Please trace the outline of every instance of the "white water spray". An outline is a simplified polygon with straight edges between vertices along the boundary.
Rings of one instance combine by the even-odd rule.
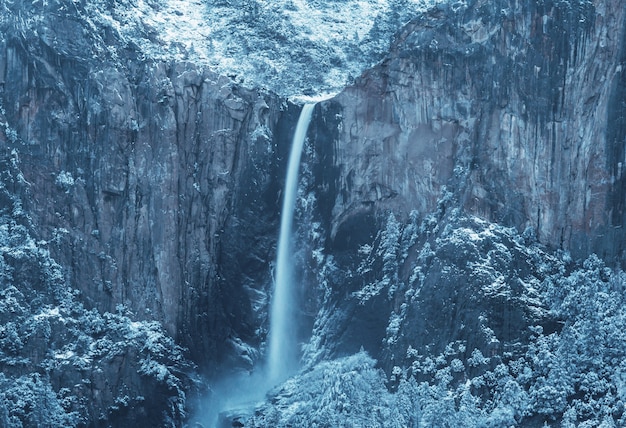
[[[283,198],[274,287],[270,308],[270,323],[267,365],[264,370],[258,370],[252,373],[240,373],[229,376],[215,383],[208,412],[203,416],[204,422],[213,427],[230,425],[234,416],[249,416],[254,408],[254,404],[263,397],[268,390],[298,370],[299,361],[296,332],[295,301],[292,268],[294,263],[292,255],[292,225],[297,194],[299,165],[306,135],[315,104],[305,104],[298,121],[292,143]]]
[[[275,284],[270,307],[270,320],[268,362],[268,382],[273,385],[283,380],[296,369],[298,363],[296,329],[294,314],[295,303],[293,290],[292,227],[298,184],[298,174],[302,150],[315,104],[305,104],[301,112],[293,139],[285,185],[278,246],[275,279]]]

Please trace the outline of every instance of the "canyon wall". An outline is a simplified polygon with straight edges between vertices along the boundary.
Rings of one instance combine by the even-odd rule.
[[[460,354],[467,359],[472,347],[503,362],[523,355],[536,325],[547,333],[560,332],[564,321],[552,317],[543,285],[595,253],[612,268],[624,264],[624,152],[626,132],[624,86],[626,14],[618,1],[577,2],[479,1],[441,5],[413,20],[398,34],[388,57],[335,97],[322,103],[310,134],[315,155],[310,159],[317,171],[307,188],[318,203],[318,220],[326,230],[325,252],[330,256],[310,269],[317,272],[321,304],[304,358],[311,367],[324,360],[355,354],[363,347],[393,379],[394,368],[406,374],[417,363],[416,378],[423,379],[416,355],[436,356],[458,342],[469,348]]]
[[[192,62],[151,60],[108,27],[91,27],[88,13],[78,5],[76,11],[52,4],[6,11],[0,43],[0,84],[3,126],[2,147],[18,152],[30,196],[24,203],[38,231],[38,239],[48,242],[52,257],[62,265],[70,285],[81,292],[85,305],[103,311],[114,311],[117,305],[126,305],[138,319],[157,319],[190,352],[190,356],[206,369],[221,360],[236,359],[236,365],[252,365],[255,350],[246,341],[259,345],[258,330],[265,320],[266,291],[270,284],[269,262],[273,256],[280,200],[279,193],[296,109],[265,91],[247,89]]]
[[[564,248],[579,258],[593,252],[615,264],[624,261],[624,149],[626,132],[624,122],[624,58],[626,26],[623,8],[618,1],[592,2],[475,1],[470,5],[443,5],[409,23],[397,36],[391,53],[381,64],[364,73],[356,83],[328,102],[336,121],[333,139],[321,139],[319,145],[333,145],[337,192],[332,207],[332,236],[341,235],[342,225],[350,225],[350,218],[372,210],[394,210],[406,216],[414,209],[423,214],[433,211],[445,188],[459,197],[459,204],[470,214],[520,230],[532,229],[541,242],[553,248]]]
[[[595,252],[612,267],[624,264],[626,180],[626,13],[619,0],[577,1],[476,0],[441,4],[411,20],[396,36],[387,57],[332,99],[321,102],[314,112],[305,153],[298,216],[299,256],[308,266],[299,273],[303,338],[314,330],[304,356],[308,366],[365,349],[388,374],[419,361],[410,351],[443,353],[452,342],[461,356],[461,342],[502,361],[522,355],[536,325],[549,333],[562,328],[538,293],[539,286],[570,265],[554,256],[554,250],[569,250],[575,261]],[[0,4],[0,161],[6,166],[0,212],[9,225],[26,212],[32,242],[57,264],[74,299],[95,312],[126,314],[116,322],[134,334],[134,320],[155,320],[161,323],[203,375],[211,376],[233,370],[250,370],[262,357],[284,170],[299,108],[267,90],[246,88],[238,78],[218,75],[190,59],[156,59],[122,36],[113,25],[94,24],[84,2],[16,4]],[[139,368],[123,359],[103,376],[121,382],[138,374]],[[133,379],[133,393],[142,394],[154,383]],[[105,409],[117,400],[113,393],[97,405]],[[66,382],[61,375],[52,382],[57,390]],[[184,384],[178,382],[175,396],[182,400]],[[103,379],[90,395],[102,394]],[[166,389],[158,403],[167,402],[170,391]],[[98,7],[113,8],[115,2],[104,2]],[[132,420],[141,419],[137,405]],[[140,30],[150,40],[151,29]]]

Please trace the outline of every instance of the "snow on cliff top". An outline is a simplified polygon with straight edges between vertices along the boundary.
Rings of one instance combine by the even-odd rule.
[[[266,88],[284,96],[320,96],[340,90],[346,83],[379,60],[388,47],[394,32],[412,17],[445,0],[147,0],[116,1],[114,9],[104,12],[100,9],[95,12],[125,40],[139,46],[146,55],[153,58],[187,60],[206,65],[218,72],[232,76],[247,86]]]

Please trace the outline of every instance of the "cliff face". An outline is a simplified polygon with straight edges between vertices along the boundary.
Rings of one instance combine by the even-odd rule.
[[[574,315],[560,308],[558,287],[591,283],[606,295],[620,282],[595,258],[580,273],[559,249],[569,250],[576,260],[595,252],[613,267],[624,263],[626,107],[626,12],[619,1],[474,1],[441,4],[416,17],[397,35],[386,58],[335,97],[316,107],[305,152],[298,210],[302,248],[296,255],[309,265],[300,274],[302,330],[314,329],[304,357],[311,370],[290,386],[341,373],[345,364],[320,361],[351,354],[344,363],[361,373],[377,394],[406,391],[408,379],[433,380],[436,370],[447,370],[442,389],[463,385],[464,378],[508,379],[499,366],[510,366],[517,386],[532,395],[528,409],[495,426],[508,426],[528,417],[563,415],[565,404],[537,410],[548,394],[536,379],[539,373],[568,399],[576,395],[556,382],[563,377],[537,363],[545,345],[565,360],[568,354],[556,345]],[[177,404],[161,418],[172,425],[182,424],[191,359],[209,376],[231,369],[250,369],[260,359],[267,326],[267,296],[278,226],[281,184],[298,108],[265,90],[252,90],[186,59],[176,45],[176,59],[148,55],[145,43],[159,43],[150,26],[120,30],[105,18],[94,24],[94,6],[115,17],[117,1],[0,4],[0,152],[1,172],[0,239],[27,242],[13,248],[0,242],[2,302],[13,302],[10,285],[44,297],[31,307],[19,300],[25,328],[9,327],[11,311],[2,309],[1,364],[15,377],[40,389],[40,378],[23,379],[24,373],[47,372],[56,407],[83,412],[90,424],[104,413],[104,423],[139,423],[147,409],[141,403],[155,393],[154,408]],[[100,373],[79,391],[96,404],[87,411],[63,400],[60,389],[81,381],[84,370]],[[503,396],[495,386],[478,386],[477,400]],[[254,423],[280,425],[282,415],[260,413]],[[28,276],[47,277],[52,271],[62,295],[53,293],[47,280],[31,282]],[[156,320],[187,350],[183,352],[149,321]],[[570,376],[572,391],[580,392],[590,382]],[[105,338],[119,353],[93,351]],[[14,348],[10,339],[24,333],[32,341]],[[71,317],[85,321],[85,329],[67,329]],[[123,34],[139,31],[141,47]],[[159,346],[143,348],[157,330]],[[602,372],[608,385],[622,373]],[[414,416],[405,415],[398,426],[417,423]],[[29,263],[20,261],[23,252],[34,251]],[[287,392],[275,402],[298,398]],[[626,397],[619,384],[613,397]],[[523,378],[525,367],[537,375]],[[376,361],[358,352],[362,346]]]
[[[393,413],[378,420],[381,426],[428,424],[443,418],[458,426],[506,425],[539,426],[548,421],[597,423],[602,417],[580,411],[581,402],[589,403],[589,396],[577,402],[588,369],[611,383],[621,368],[604,369],[571,355],[594,354],[595,339],[583,320],[561,306],[579,292],[590,297],[573,305],[579,308],[596,305],[595,290],[622,290],[624,254],[623,174],[625,138],[624,60],[626,15],[618,1],[508,1],[484,2],[479,0],[465,4],[442,5],[413,20],[399,33],[388,57],[331,100],[323,102],[309,135],[316,153],[310,160],[318,172],[307,188],[316,197],[320,223],[326,227],[326,260],[312,267],[323,292],[305,359],[314,374],[321,361],[357,354],[363,347],[386,373],[387,387],[416,408],[405,414],[392,403],[380,411]],[[255,427],[267,422],[286,427],[303,416],[285,410],[319,386],[295,379],[250,421]],[[507,383],[498,373],[510,373],[516,388],[527,391],[514,400],[529,400],[523,412],[499,401],[498,387]],[[545,369],[535,353],[549,342],[559,348],[549,356],[563,369]],[[466,404],[468,391],[479,411],[465,415],[465,406],[444,410],[447,393]],[[602,311],[601,323],[617,334],[624,324]],[[582,263],[593,252],[617,270],[614,277],[594,256]],[[333,373],[339,379],[357,369],[344,365]],[[495,414],[508,407],[509,419]],[[598,362],[611,359],[601,350]],[[566,375],[568,360],[574,368]],[[367,402],[361,396],[352,403]]]
[[[67,332],[66,321],[53,334],[66,339],[42,340],[2,358],[3,373],[19,355],[31,360],[29,364],[11,372],[15,377],[48,369],[51,378],[42,384],[69,403],[58,391],[83,382],[72,394],[86,396],[90,408],[62,406],[65,412],[76,411],[80,420],[95,424],[179,425],[189,414],[194,388],[188,377],[193,366],[210,377],[227,368],[250,368],[259,358],[259,346],[265,335],[267,299],[280,204],[280,185],[298,112],[277,97],[266,92],[241,88],[230,79],[183,60],[158,60],[147,58],[137,46],[125,43],[111,26],[94,26],[85,5],[75,4],[68,8],[53,3],[3,6],[0,46],[0,146],[5,164],[20,162],[9,181],[22,180],[14,195],[26,214],[34,240],[64,275],[63,289],[73,290],[79,302],[107,319],[106,324],[122,330],[111,338],[116,350],[94,356],[72,348],[69,364],[58,364],[55,355],[66,355],[73,338],[88,344],[104,335],[87,321],[84,330]],[[143,322],[157,321],[184,349],[185,361],[177,344],[153,342],[150,334],[133,328]],[[42,283],[24,283],[22,277],[2,277],[2,287],[30,288],[45,297]],[[37,324],[39,305],[24,310],[24,325]],[[145,361],[154,357],[144,339],[162,350],[156,365]],[[83,357],[100,376],[85,377]],[[44,305],[61,305],[61,300],[41,297]],[[60,311],[60,320],[83,318]],[[51,359],[32,358],[33,348]],[[22,418],[8,402],[10,417]],[[76,421],[64,418],[60,425],[72,426]],[[2,202],[9,218],[14,209]],[[109,313],[129,315],[120,320]],[[155,419],[146,419],[145,412],[153,414]]]
[[[398,311],[400,300],[381,299],[361,305],[349,295],[370,281],[358,270],[368,248],[380,246],[390,211],[402,225],[415,224],[428,231],[432,222],[440,223],[438,230],[430,230],[437,242],[422,236],[402,253],[394,282],[409,284],[419,255],[409,256],[427,242],[434,252],[448,235],[443,229],[458,228],[456,211],[516,230],[552,249],[568,250],[576,260],[594,252],[616,266],[624,262],[624,222],[622,205],[624,152],[624,40],[626,17],[615,2],[473,2],[467,5],[442,5],[411,21],[398,36],[388,57],[331,100],[324,102],[310,134],[316,157],[311,160],[317,169],[309,189],[317,197],[320,220],[327,228],[327,250],[336,260],[340,279],[331,280],[335,294],[330,300],[343,310],[320,312],[319,325],[342,325],[325,332],[335,337],[327,342],[346,345],[353,353],[366,341],[366,349],[378,357],[390,312]],[[423,298],[428,303],[458,291],[437,292],[445,281],[433,271]],[[487,298],[477,300],[477,306],[486,310],[492,305]],[[513,264],[525,264],[523,256],[513,257]],[[450,316],[462,316],[460,308]],[[444,331],[447,327],[440,325],[434,331]],[[382,264],[370,270],[384,270]],[[459,338],[451,333],[450,342]]]
[[[268,270],[257,266],[270,258],[267,234],[275,235],[278,187],[269,188],[280,162],[275,156],[277,140],[272,132],[283,113],[277,98],[261,92],[243,89],[227,79],[188,62],[170,62],[142,59],[141,52],[117,39],[111,28],[89,28],[85,10],[60,10],[51,5],[48,10],[12,11],[4,19],[3,39],[0,43],[0,79],[7,135],[2,144],[20,152],[25,180],[30,183],[31,199],[26,203],[42,240],[51,241],[53,236],[60,236],[50,248],[52,255],[64,268],[72,286],[81,291],[88,306],[110,312],[119,304],[125,304],[139,319],[157,319],[200,360],[216,361],[218,349],[230,337],[252,337],[259,313],[250,308],[249,292],[258,301],[260,293],[245,290],[250,287],[263,291],[268,283]],[[231,334],[231,321],[248,329]],[[236,226],[242,220],[256,231]]]
[[[474,2],[468,6],[442,6],[412,21],[398,37],[389,57],[382,64],[365,73],[356,84],[328,102],[342,116],[334,143],[338,190],[332,210],[332,233],[337,236],[350,217],[372,209],[389,209],[407,214],[415,209],[422,213],[432,212],[444,186],[459,196],[461,205],[468,213],[521,230],[532,228],[540,241],[554,248],[565,248],[580,258],[592,251],[611,261],[624,261],[623,167],[624,163],[624,11],[617,2]]]

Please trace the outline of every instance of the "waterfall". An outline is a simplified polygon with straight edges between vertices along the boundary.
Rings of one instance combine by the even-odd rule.
[[[294,135],[289,159],[283,199],[274,286],[270,307],[270,325],[268,341],[267,366],[262,370],[236,373],[216,381],[213,388],[209,410],[203,417],[210,427],[229,426],[235,417],[250,417],[254,408],[254,403],[261,399],[271,387],[276,385],[298,370],[299,360],[295,311],[297,304],[295,297],[292,270],[293,266],[292,227],[297,194],[299,165],[308,127],[310,122],[315,104],[305,104],[301,112]]]
[[[298,184],[298,174],[301,155],[307,131],[315,104],[305,104],[301,112],[293,139],[286,178],[281,216],[281,222],[278,246],[274,290],[270,306],[270,320],[268,362],[268,380],[271,384],[275,384],[284,379],[297,368],[298,360],[296,330],[294,315],[294,308],[297,304],[294,300],[293,286],[292,227]]]

